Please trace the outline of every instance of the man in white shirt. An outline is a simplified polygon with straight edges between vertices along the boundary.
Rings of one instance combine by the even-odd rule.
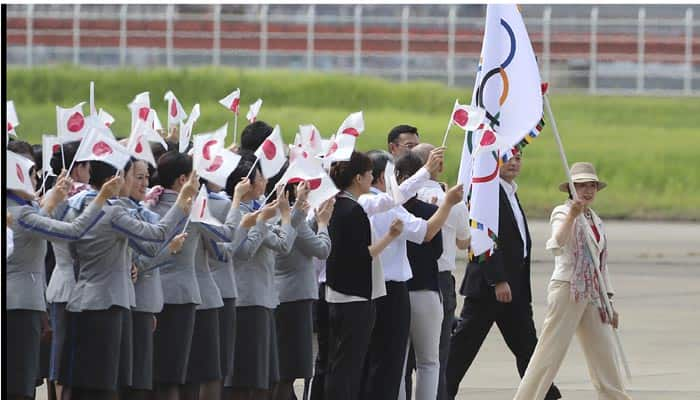
[[[500,167],[499,220],[497,244],[493,254],[483,262],[472,260],[468,265],[460,290],[465,299],[461,314],[461,319],[451,338],[446,374],[446,383],[448,399],[453,399],[458,391],[459,384],[479,351],[480,347],[493,324],[497,324],[507,345],[514,355],[520,377],[524,374],[537,342],[533,318],[530,278],[530,259],[531,241],[525,216],[519,203],[515,179],[520,173],[521,155],[518,151],[511,159]],[[544,400],[550,400],[562,398],[556,386],[551,385]]]
[[[469,219],[469,213],[465,202],[461,202],[452,208],[446,222],[443,226],[442,230],[443,252],[438,261],[440,291],[442,296],[443,312],[443,318],[440,339],[440,348],[439,352],[440,370],[437,400],[448,399],[445,385],[445,372],[449,351],[450,337],[453,325],[456,306],[455,281],[452,273],[456,268],[456,260],[458,249],[465,255],[470,242]],[[438,180],[443,171],[443,166],[440,167],[431,177],[418,192],[418,199],[438,205],[444,204],[445,192]],[[428,143],[421,143],[411,150],[425,162],[434,146]]]

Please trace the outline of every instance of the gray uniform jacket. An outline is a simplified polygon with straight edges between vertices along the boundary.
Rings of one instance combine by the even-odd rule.
[[[232,241],[240,221],[241,215],[239,210],[229,210],[224,226],[220,227],[193,222],[189,223],[187,227],[187,236],[181,249],[176,255],[168,255],[165,261],[159,264],[165,304],[184,304],[193,303],[198,305],[198,309],[220,308],[223,304],[221,294],[211,276],[205,250],[198,247],[205,241],[201,239],[228,243]],[[160,215],[164,215],[165,211],[177,200],[177,192],[167,189],[160,195],[159,203],[150,209]]]
[[[159,260],[158,256],[167,252],[167,245],[173,237],[170,237],[164,242],[139,241],[130,239],[129,244],[132,250],[132,262],[136,264],[138,271],[137,279],[134,284],[135,298],[135,304],[132,308],[132,311],[140,312],[155,313],[162,311],[164,301],[159,268],[150,268]],[[158,223],[160,216],[153,212],[146,209],[137,202],[127,197],[123,197],[114,202],[128,209],[133,217],[146,222],[154,224]],[[178,234],[175,230],[172,235]]]
[[[294,210],[292,217],[292,224],[276,225],[268,224],[263,221],[259,222],[249,230],[244,240],[237,246],[231,248],[234,255],[234,268],[236,272],[236,280],[239,296],[236,302],[236,307],[251,306],[261,306],[270,309],[275,309],[279,302],[274,280],[275,272],[275,259],[278,254],[282,255],[287,254],[291,251],[296,235],[295,226],[304,222],[304,214]],[[243,214],[254,211],[251,203],[241,203],[240,209]]]
[[[45,268],[46,240],[57,241],[72,241],[80,239],[96,226],[104,217],[104,213],[97,204],[87,208],[81,217],[70,223],[55,220],[41,212],[36,204],[28,202],[9,192],[6,197],[7,203],[7,211],[13,216],[14,252],[6,259],[6,289],[5,306],[7,310],[19,309],[41,311],[46,311],[45,291],[46,287]]]
[[[211,239],[206,240],[206,247],[209,264],[213,278],[221,293],[222,298],[229,299],[238,297],[233,264],[233,258],[229,256],[226,252],[221,250],[219,246]],[[209,205],[212,215],[221,221],[224,221],[232,203],[224,191],[220,193],[209,193]],[[234,240],[234,245],[242,240],[247,233],[247,229],[239,227],[236,232]]]
[[[128,240],[161,243],[172,237],[178,229],[181,229],[185,221],[185,215],[180,207],[172,207],[157,224],[151,224],[134,217],[129,210],[110,201],[104,208],[106,214],[90,232],[75,243],[73,255],[79,266],[79,273],[76,285],[72,292],[66,308],[73,313],[85,310],[103,310],[115,306],[129,308],[133,305],[131,295],[133,291],[133,284],[130,277],[131,261]]]
[[[326,228],[315,233],[309,220],[296,226],[297,235],[292,250],[288,255],[277,254],[275,273],[275,280],[280,303],[318,298],[318,289],[316,273],[313,262],[314,257],[323,260],[328,258],[331,248],[331,241]]]

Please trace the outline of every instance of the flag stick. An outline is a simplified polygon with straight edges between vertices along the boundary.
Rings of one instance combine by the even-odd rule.
[[[65,169],[65,155],[64,148],[62,140],[60,145],[61,147],[62,169]]]
[[[445,147],[446,142],[448,134],[452,124],[452,116],[451,116],[446,129],[441,146],[444,147]]]
[[[251,167],[251,168],[246,176],[246,178],[249,178],[256,165],[258,164],[259,160],[259,159],[256,155],[256,159],[254,163]]]
[[[94,103],[94,81],[91,81],[90,84],[90,112],[91,116],[92,116],[96,115],[96,111]]]
[[[262,203],[264,205],[265,205],[272,195],[272,194],[276,192],[276,188],[272,188],[274,189],[267,195]]]
[[[566,156],[549,101],[547,93],[544,93],[543,98],[548,117],[560,155],[561,160],[567,177],[570,192],[574,201],[578,200],[578,198],[572,179]],[[599,261],[598,257],[592,257],[594,261],[594,268],[597,280],[603,291],[602,300],[608,317],[611,319],[613,314],[611,305],[608,298],[604,280],[603,280],[598,267]],[[631,379],[631,372],[628,363],[618,332],[611,325],[615,339],[619,355],[628,379]],[[589,225],[585,220],[582,213],[578,218],[581,225],[586,230],[587,242],[588,247],[591,254],[596,254],[591,249],[592,243],[589,241],[593,234]]]
[[[187,229],[190,222],[190,218],[188,217],[184,227],[181,233],[185,233],[186,229]]]
[[[235,145],[237,140],[237,133],[238,117],[238,113],[234,113],[234,120],[233,139],[233,145]]]

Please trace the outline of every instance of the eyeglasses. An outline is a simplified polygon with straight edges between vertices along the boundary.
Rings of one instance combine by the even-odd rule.
[[[404,143],[399,143],[393,142],[393,144],[398,145],[396,146],[403,147],[409,149],[411,149],[419,144],[419,143],[410,142]]]

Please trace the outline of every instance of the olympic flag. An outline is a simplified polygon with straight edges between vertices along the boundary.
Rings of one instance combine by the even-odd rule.
[[[521,15],[516,6],[511,4],[495,4],[487,6],[485,29],[480,60],[471,105],[485,109],[484,128],[469,132],[465,137],[458,180],[470,193],[470,222],[472,237],[472,255],[482,260],[490,255],[496,242],[498,233],[499,175],[499,164],[512,156],[514,147],[519,149],[536,137],[542,127],[543,105],[540,76],[534,52]]]

